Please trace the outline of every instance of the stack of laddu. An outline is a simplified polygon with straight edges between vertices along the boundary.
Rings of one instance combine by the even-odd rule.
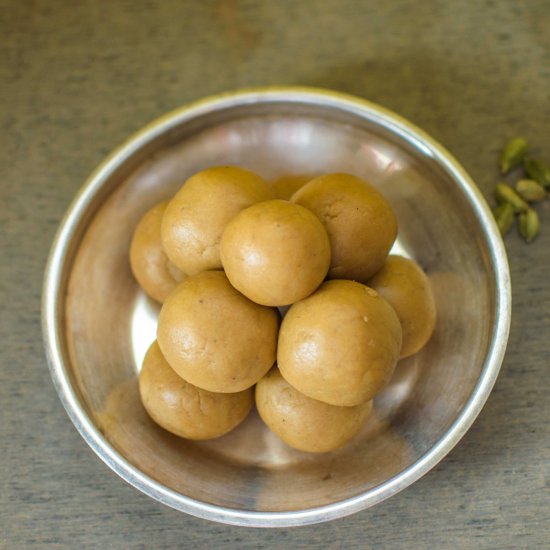
[[[266,425],[288,445],[306,452],[328,452],[340,447],[353,438],[371,413],[373,398],[389,383],[398,359],[417,353],[429,339],[435,327],[435,306],[427,276],[412,259],[388,255],[397,235],[397,220],[387,200],[370,184],[354,176],[342,173],[321,175],[311,179],[297,176],[270,185],[256,174],[238,167],[212,167],[191,176],[169,202],[158,204],[146,213],[136,228],[130,248],[130,265],[139,284],[148,295],[162,303],[156,339],[144,359],[139,381],[142,402],[152,419],[165,429],[181,437],[198,440],[219,437],[243,422],[254,403]],[[281,319],[281,307],[287,314]]]

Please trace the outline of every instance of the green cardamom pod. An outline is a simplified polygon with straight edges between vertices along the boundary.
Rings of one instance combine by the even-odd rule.
[[[513,188],[503,183],[498,183],[495,188],[495,195],[496,199],[500,204],[507,203],[511,204],[515,212],[523,212],[527,210],[529,206]]]
[[[506,202],[498,206],[493,212],[496,222],[502,236],[506,235],[514,221],[514,214],[515,214],[513,206]]]
[[[506,174],[515,167],[519,166],[527,153],[528,145],[527,141],[522,137],[518,137],[509,141],[505,146],[501,154],[500,163],[500,167],[502,174]]]
[[[538,159],[530,158],[525,158],[524,161],[524,168],[529,177],[545,187],[550,187],[550,168],[542,161]]]
[[[520,234],[527,243],[531,242],[537,235],[539,233],[540,225],[539,219],[537,213],[534,209],[530,208],[528,210],[520,214],[518,222],[518,229]]]
[[[522,179],[517,182],[515,188],[518,193],[521,197],[527,201],[531,202],[535,202],[543,200],[546,198],[546,192],[543,186],[537,182],[533,180],[527,179]]]

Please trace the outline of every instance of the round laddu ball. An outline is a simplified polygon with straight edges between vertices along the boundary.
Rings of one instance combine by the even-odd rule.
[[[153,299],[162,303],[166,297],[184,277],[183,273],[174,265],[169,260],[162,246],[161,239],[161,222],[168,203],[167,201],[156,205],[145,214],[137,225],[132,238],[129,257],[132,273],[143,290]]]
[[[332,255],[329,279],[349,279],[365,282],[380,269],[397,236],[397,220],[388,202],[372,185],[352,175],[338,173],[320,176],[310,181],[293,195],[292,201],[305,207],[315,213],[324,225],[330,238]]]
[[[215,392],[228,393],[237,392],[253,386],[275,363],[279,316],[277,309],[259,305],[251,301],[233,288],[222,271],[208,271],[186,278],[166,299],[161,309],[158,321],[157,338],[163,354],[170,365],[181,377],[200,388]]]
[[[271,198],[272,192],[267,183],[259,176],[247,170],[236,167],[214,167],[202,171],[190,177],[169,203],[162,221],[161,232],[163,246],[170,260],[187,275],[193,275],[202,271],[221,268],[219,249],[222,234],[228,222],[241,210],[257,202]]]
[[[253,388],[236,393],[215,393],[198,388],[177,375],[164,358],[157,343],[155,341],[146,354],[139,377],[139,389],[143,405],[155,423],[174,434],[188,439],[199,440],[219,437],[232,430],[245,419],[253,404]]]
[[[412,260],[396,255],[389,255],[382,268],[367,284],[373,288],[394,308],[401,323],[403,335],[401,357],[407,357],[419,351],[428,341],[433,333],[436,321],[436,311],[435,302],[429,280],[420,266]]]
[[[330,405],[308,397],[291,386],[282,376],[278,369],[274,368],[256,384],[255,397],[257,409],[264,422],[276,435],[291,447],[308,452],[326,452],[334,450],[342,446],[355,436],[370,414],[372,406],[372,400],[356,406],[344,407]]]
[[[291,306],[283,320],[279,334],[277,362],[283,376],[295,388],[309,397],[334,405],[343,406],[353,406],[370,400],[385,387],[390,380],[400,353],[402,336],[399,320],[393,308],[371,288],[357,282],[345,280],[332,280],[323,284],[315,294]]]
[[[330,245],[328,236],[323,226],[314,214],[301,206],[282,200],[271,200],[256,204],[240,212],[227,226],[222,238],[221,247],[221,256],[224,269],[232,285],[253,301],[263,305],[282,306],[291,304],[311,294],[324,280],[330,264]]]

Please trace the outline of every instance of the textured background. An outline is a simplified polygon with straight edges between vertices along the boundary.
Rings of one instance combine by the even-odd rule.
[[[382,2],[351,0],[294,1],[68,0],[32,1],[0,0],[0,186],[1,258],[0,267],[1,340],[0,387],[0,548],[7,548],[255,548],[540,548],[550,540],[548,473],[550,469],[550,399],[550,200],[539,209],[543,224],[542,235],[528,247],[513,233],[507,238],[513,281],[514,316],[507,355],[496,388],[476,423],[454,451],[428,475],[403,492],[372,509],[338,521],[306,528],[259,530],[228,527],[193,518],[164,507],[131,488],[99,461],[73,428],[52,388],[42,348],[40,325],[40,291],[46,257],[57,223],[83,181],[105,154],[135,130],[166,111],[204,95],[245,86],[273,84],[302,84],[335,88],[379,102],[413,121],[445,145],[467,169],[488,198],[497,177],[496,158],[503,141],[520,133],[530,139],[536,151],[550,161],[550,1],[481,0],[477,2],[389,0]]]

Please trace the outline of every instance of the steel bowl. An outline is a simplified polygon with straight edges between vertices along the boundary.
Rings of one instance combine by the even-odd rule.
[[[442,146],[406,120],[375,104],[335,92],[305,88],[266,88],[214,96],[171,112],[144,128],[111,154],[88,179],[70,207],[55,237],[45,276],[43,295],[43,329],[46,352],[54,384],[66,411],[85,441],[110,468],[139,490],[173,508],[214,521],[247,526],[293,526],[325,521],[363,510],[404,489],[436,465],[459,441],[481,410],[495,382],[506,347],[511,314],[510,279],[504,245],[484,198],[465,171]],[[399,237],[393,250],[416,259],[429,274],[436,300],[438,320],[434,336],[420,353],[399,363],[390,386],[375,399],[375,411],[358,436],[344,448],[327,454],[308,454],[290,449],[264,426],[254,411],[233,433],[209,442],[186,441],[167,433],[151,421],[140,404],[136,378],[145,351],[154,338],[159,307],[141,292],[129,271],[128,248],[136,222],[155,203],[170,196],[192,174],[210,165],[241,165],[272,179],[288,174],[344,171],[363,177],[376,185],[391,203],[399,219]]]

